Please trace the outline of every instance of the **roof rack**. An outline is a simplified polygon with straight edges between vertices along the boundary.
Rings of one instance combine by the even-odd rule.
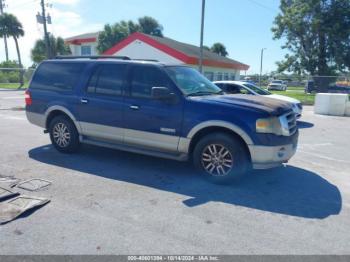
[[[110,59],[127,60],[132,60],[129,57],[125,56],[108,56],[104,55],[98,56],[74,56],[66,55],[62,55],[60,56],[56,56],[55,59]]]
[[[139,61],[154,62],[159,62],[159,60],[153,59],[131,59],[135,61]]]

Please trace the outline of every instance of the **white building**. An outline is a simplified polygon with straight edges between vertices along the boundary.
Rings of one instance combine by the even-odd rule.
[[[97,46],[97,40],[99,32],[94,32],[96,33],[88,33],[75,36],[65,39],[65,42],[70,45],[69,46],[73,55],[81,56],[81,55],[85,56],[98,55],[98,52],[96,48]]]
[[[127,56],[133,59],[148,59],[157,60],[161,62],[168,63],[185,64],[198,69],[200,48],[196,46],[184,43],[165,37],[158,37],[137,32],[132,34],[102,54],[104,55]],[[211,80],[238,80],[240,75],[240,70],[248,70],[249,66],[229,58],[224,57],[207,50],[203,50],[203,71],[207,78]],[[96,45],[98,33],[92,33],[69,38],[65,40],[70,46],[73,55],[97,55]]]

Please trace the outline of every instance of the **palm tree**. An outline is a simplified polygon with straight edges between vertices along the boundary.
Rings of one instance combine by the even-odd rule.
[[[5,36],[9,38],[9,37],[13,37],[13,38],[15,42],[18,59],[18,62],[21,69],[20,70],[20,86],[19,88],[23,86],[23,72],[22,68],[23,68],[21,60],[21,56],[19,47],[18,42],[18,38],[24,36],[24,32],[22,24],[18,21],[17,17],[11,14],[5,13],[1,15],[0,16],[0,37],[4,37]]]
[[[211,51],[219,55],[226,57],[228,54],[228,53],[225,46],[221,43],[216,43],[211,47]]]

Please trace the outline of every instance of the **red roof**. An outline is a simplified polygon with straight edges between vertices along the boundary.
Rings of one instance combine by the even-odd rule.
[[[76,45],[80,45],[83,43],[87,43],[96,42],[98,37],[99,32],[96,32],[92,33],[88,33],[75,36],[71,37],[65,39],[65,42],[71,44]]]
[[[185,63],[186,64],[195,65],[199,65],[199,56],[200,48],[196,46],[176,41],[172,39],[164,37],[158,37],[137,32],[132,34],[114,46],[103,53],[103,55],[113,55],[134,41],[139,40]],[[241,70],[248,70],[249,66],[229,58],[221,56],[207,50],[203,50],[203,65],[206,66],[226,68]]]

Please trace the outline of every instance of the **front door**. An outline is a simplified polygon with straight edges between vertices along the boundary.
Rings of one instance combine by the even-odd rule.
[[[135,145],[159,151],[172,152],[177,151],[182,124],[183,108],[183,103],[179,96],[178,102],[174,103],[153,99],[151,93],[152,87],[166,87],[175,93],[178,92],[172,84],[170,80],[162,69],[156,67],[151,65],[135,65],[130,67],[129,78],[129,93],[125,98],[125,107],[124,114],[125,128],[124,140],[126,144]]]

